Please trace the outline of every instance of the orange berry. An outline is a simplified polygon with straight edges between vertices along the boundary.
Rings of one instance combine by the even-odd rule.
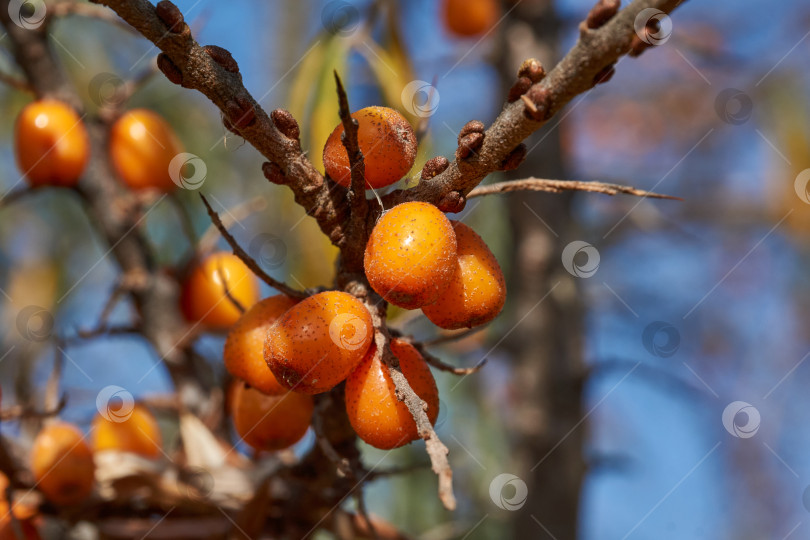
[[[497,0],[444,0],[444,15],[446,26],[453,33],[465,37],[477,36],[490,30],[499,20],[500,12]]]
[[[377,448],[384,449],[397,448],[419,438],[416,424],[405,403],[397,400],[394,383],[389,375],[388,368],[376,354],[376,347],[372,347],[358,367],[348,377],[345,389],[345,398],[348,417],[354,430],[363,441]],[[439,397],[437,387],[430,369],[416,349],[405,341],[394,339],[391,343],[391,350],[399,360],[401,370],[416,394],[428,404],[427,414],[431,424],[435,424],[439,409]]]
[[[268,395],[248,385],[243,381],[235,380],[231,392],[231,413],[235,428],[240,437],[251,446],[257,449],[271,451],[289,447],[301,439],[305,434],[310,424],[314,406],[313,396],[289,391],[275,395]]]
[[[485,243],[475,231],[464,223],[453,221],[457,244],[457,259],[456,268],[449,285],[436,302],[422,307],[423,312],[429,320],[441,328],[450,329],[469,328],[487,323],[496,317],[503,308],[506,297],[506,288],[504,276],[496,259]]]
[[[91,449],[84,439],[80,430],[73,424],[58,422],[44,427],[35,438],[31,453],[31,469],[40,491],[52,502],[57,505],[70,505],[79,503],[88,497],[93,489],[95,468]]]
[[[169,166],[173,158],[183,151],[182,145],[171,126],[160,115],[145,109],[135,109],[125,113],[115,122],[111,129],[109,144],[110,157],[117,174],[123,183],[135,190],[153,188],[166,192],[172,191],[177,187],[169,173]]]
[[[93,428],[92,434],[94,451],[115,450],[137,454],[147,458],[157,458],[161,455],[162,437],[157,421],[151,413],[143,404],[135,403],[129,417],[118,422],[114,415],[109,419],[99,413],[94,419],[92,424]]]
[[[249,385],[266,394],[278,394],[288,391],[276,379],[264,359],[263,348],[270,329],[277,319],[296,304],[296,300],[284,295],[276,295],[261,300],[246,312],[230,330],[224,348],[224,364],[230,374],[246,381]]]
[[[0,540],[7,538],[11,539],[14,538],[13,534],[9,535],[12,530],[10,525],[11,521],[11,514],[6,496],[6,491],[9,485],[8,477],[4,473],[0,472]],[[12,506],[15,519],[22,521],[28,520],[37,515],[37,507],[27,502],[19,501],[15,501]]]
[[[365,250],[364,265],[367,278],[373,289],[391,303],[407,309],[413,309],[435,302],[448,285],[455,269],[456,253],[456,240],[450,220],[435,206],[422,202],[408,202],[396,206],[382,216],[374,227]]]
[[[312,296],[297,304],[280,317],[269,333],[265,346],[264,355],[267,364],[282,385],[297,392],[315,394],[328,391],[345,379],[363,357],[373,340],[374,332],[371,316],[362,303],[352,295],[339,291],[327,291]]]
[[[364,157],[366,185],[376,189],[393,184],[406,175],[414,163],[417,151],[417,143],[413,129],[405,117],[394,109],[378,106],[373,106],[359,110],[351,115],[358,123],[358,143]],[[341,139],[344,129],[342,123],[336,127],[327,140],[323,154],[323,161],[327,175],[340,184],[349,187],[351,182],[351,173],[348,154]]]
[[[188,321],[200,322],[211,328],[218,329],[225,329],[236,323],[242,314],[227,295],[225,290],[247,310],[259,300],[259,284],[254,274],[237,256],[226,252],[218,252],[210,255],[193,268],[183,285],[181,296],[181,307]]]
[[[27,104],[19,114],[15,126],[15,151],[17,163],[30,185],[35,187],[47,185],[58,186],[75,186],[83,173],[89,158],[89,139],[84,123],[73,109],[65,103],[49,99],[44,99]]]

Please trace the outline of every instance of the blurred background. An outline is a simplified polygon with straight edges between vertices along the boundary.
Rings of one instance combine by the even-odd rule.
[[[461,216],[485,238],[507,274],[510,294],[504,314],[482,331],[436,351],[445,360],[465,367],[489,361],[480,373],[462,377],[437,372],[442,403],[437,432],[450,449],[459,508],[454,514],[442,510],[430,469],[377,481],[368,488],[369,509],[421,538],[748,539],[810,538],[810,425],[804,384],[810,383],[810,296],[804,271],[810,252],[806,231],[810,225],[810,78],[810,8],[805,2],[689,1],[675,11],[664,40],[637,59],[621,59],[612,80],[577,98],[528,141],[529,158],[512,176],[616,182],[683,198],[683,202],[594,194],[515,193],[471,200]],[[471,118],[490,123],[500,110],[522,59],[536,56],[549,70],[575,42],[590,1],[503,1],[497,23],[481,36],[461,37],[448,30],[440,2],[178,0],[198,42],[225,46],[239,62],[246,86],[266,110],[287,107],[301,123],[303,145],[317,165],[325,139],[338,122],[332,72],[336,68],[347,85],[352,110],[377,103],[395,107],[424,130],[414,174],[433,155],[453,156],[458,130]],[[116,281],[118,271],[72,193],[48,189],[0,209],[0,374],[3,407],[39,402],[56,353],[51,335],[74,337],[78,329],[93,327]],[[335,251],[287,192],[262,178],[260,154],[223,128],[218,111],[200,95],[173,85],[158,74],[134,94],[128,106],[155,109],[174,126],[188,151],[202,157],[208,170],[203,190],[220,213],[253,198],[266,207],[238,221],[231,231],[276,276],[307,287],[331,283]],[[136,337],[119,336],[67,344],[62,387],[70,399],[61,417],[88,426],[99,387],[118,384],[144,400],[172,392],[171,380],[148,344]],[[91,113],[113,96],[115,86],[148,70],[158,51],[144,39],[106,22],[72,16],[53,25],[54,48]],[[144,226],[162,264],[180,268],[193,252],[175,208],[167,199],[150,212]],[[11,147],[13,120],[30,96],[0,83],[0,195],[22,188]],[[425,462],[422,442],[388,455],[363,446],[367,464]],[[418,313],[394,312],[391,324],[423,340],[438,336]],[[197,235],[210,224],[196,192],[183,190],[177,195]],[[194,350],[221,374],[222,335],[199,338]],[[0,39],[0,71],[17,73],[5,42]],[[117,307],[110,322],[125,323],[133,314],[126,301]],[[4,421],[2,434],[25,439],[25,428]],[[263,234],[274,235],[272,245],[253,242]]]

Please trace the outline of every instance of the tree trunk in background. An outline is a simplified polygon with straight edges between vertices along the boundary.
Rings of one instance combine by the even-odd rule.
[[[508,201],[511,223],[516,241],[510,276],[510,322],[517,325],[508,338],[514,363],[513,387],[515,419],[511,429],[518,475],[528,484],[527,504],[514,515],[515,538],[542,538],[573,539],[577,537],[578,508],[585,467],[583,456],[584,426],[575,427],[583,418],[581,385],[585,369],[582,354],[582,312],[576,279],[564,270],[560,257],[564,246],[572,240],[571,195],[523,192],[509,195]],[[558,59],[559,22],[550,0],[526,0],[509,14],[500,61],[505,91],[515,82],[517,66],[526,58],[537,57],[548,71]],[[515,177],[535,176],[547,178],[565,178],[560,131],[552,128],[553,122],[526,143],[531,151]]]

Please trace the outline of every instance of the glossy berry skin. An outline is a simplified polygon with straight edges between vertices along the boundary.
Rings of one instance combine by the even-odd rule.
[[[109,149],[111,161],[120,180],[131,189],[138,190],[152,188],[165,192],[173,191],[177,186],[170,177],[169,166],[173,158],[183,151],[182,145],[171,126],[160,115],[145,109],[134,109],[123,114],[113,125],[110,132]]]
[[[352,295],[339,291],[326,291],[312,296],[300,302],[280,317],[268,335],[264,351],[265,360],[281,385],[297,392],[315,394],[328,391],[345,379],[363,357],[373,340],[374,330],[370,314],[361,302]]]
[[[453,221],[457,244],[457,256],[456,269],[448,286],[435,303],[421,307],[422,311],[430,321],[441,328],[449,329],[469,328],[487,323],[496,317],[503,308],[506,297],[506,286],[504,276],[496,259],[480,236],[464,223]]]
[[[274,395],[267,395],[248,385],[243,381],[235,380],[231,390],[231,414],[236,431],[243,440],[255,449],[270,451],[286,448],[294,444],[304,436],[310,424],[314,406],[313,396],[289,391]]]
[[[391,303],[407,309],[415,309],[434,302],[447,287],[455,269],[456,253],[456,240],[450,220],[435,206],[422,202],[408,202],[396,206],[384,214],[374,227],[365,250],[364,265],[367,278],[373,289]]]
[[[244,309],[249,309],[258,301],[260,292],[257,279],[247,266],[235,255],[225,252],[218,252],[208,256],[193,268],[184,283],[181,295],[181,308],[186,318],[192,322],[199,322],[212,329],[227,329],[237,322],[242,313],[226,294],[226,286],[228,292]]]
[[[358,144],[363,153],[367,186],[376,189],[391,185],[405,176],[414,164],[417,151],[417,142],[413,129],[405,117],[396,110],[385,107],[375,106],[362,109],[350,115],[358,121]],[[327,175],[340,184],[348,187],[351,182],[351,173],[348,154],[341,140],[344,129],[341,122],[329,137],[324,148],[323,161]]]
[[[391,449],[399,447],[419,438],[416,424],[405,403],[398,400],[395,393],[395,386],[381,358],[375,358],[377,349],[373,346],[361,363],[346,380],[345,397],[348,418],[354,430],[363,441],[377,448],[384,449]],[[416,349],[407,342],[395,339],[391,343],[392,352],[399,360],[402,372],[417,395],[428,404],[427,414],[431,424],[435,424],[439,409],[439,397],[437,387],[430,369]]]
[[[274,395],[288,391],[277,380],[265,361],[263,351],[265,341],[271,328],[277,319],[296,304],[296,300],[284,295],[276,295],[261,300],[246,312],[230,330],[224,346],[224,364],[230,374],[245,381],[252,387],[266,394]]]
[[[63,102],[47,99],[33,102],[24,107],[17,118],[15,126],[15,153],[18,166],[31,186],[36,187],[48,185],[71,187],[77,184],[86,167],[90,152],[88,135],[84,123],[73,109]]]
[[[35,438],[31,452],[31,469],[39,489],[49,501],[57,505],[73,505],[81,502],[89,496],[93,489],[95,469],[92,452],[79,429],[74,425],[62,422],[57,422],[44,427]]]
[[[92,423],[93,428],[92,432],[93,446],[94,451],[113,450],[137,454],[149,459],[155,459],[161,457],[162,437],[157,421],[150,411],[143,404],[136,403],[128,419],[118,422],[114,418],[108,419],[98,413]]]
[[[444,0],[444,19],[447,29],[458,36],[469,37],[481,35],[488,31],[498,22],[500,15],[498,0]]]

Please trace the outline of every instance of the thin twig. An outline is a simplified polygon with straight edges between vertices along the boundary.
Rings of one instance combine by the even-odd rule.
[[[487,329],[488,325],[484,325],[471,328],[469,328],[459,332],[441,335],[435,338],[421,342],[423,345],[428,347],[441,345],[461,340],[469,336],[484,330]]]
[[[221,282],[223,287],[223,291],[226,297],[231,303],[240,313],[244,314],[247,308],[237,299],[233,295],[228,285],[226,275],[223,270],[222,266],[221,261],[217,268],[217,273]]]
[[[343,263],[349,267],[351,271],[358,271],[362,266],[362,257],[366,242],[366,221],[369,209],[367,200],[365,196],[366,185],[364,156],[359,146],[358,135],[359,125],[357,120],[351,117],[347,95],[336,70],[334,74],[339,104],[339,113],[344,129],[341,139],[348,155],[351,178],[349,195],[350,217],[345,243],[343,247]]]
[[[25,198],[36,193],[39,189],[38,187],[34,187],[26,186],[26,187],[12,191],[4,196],[0,196],[0,209],[6,206],[8,206]]]
[[[468,375],[479,371],[487,364],[487,358],[485,358],[480,362],[474,366],[464,368],[462,367],[455,367],[445,362],[426,351],[424,346],[419,343],[413,343],[414,346],[419,352],[428,364],[442,371],[448,372],[457,375]]]
[[[209,216],[211,220],[228,243],[232,249],[234,254],[257,276],[270,286],[290,297],[301,299],[307,297],[307,293],[295,289],[283,282],[277,280],[268,275],[256,262],[238,243],[235,239],[224,226],[218,214],[213,209],[203,194],[199,194],[207,210]]]
[[[370,536],[373,540],[380,540],[375,526],[369,516],[365,500],[365,492],[361,489],[354,490],[354,496],[357,507],[358,513],[364,521]]]
[[[617,184],[596,182],[565,180],[542,179],[532,177],[525,179],[500,182],[476,187],[466,196],[469,198],[515,191],[541,191],[555,193],[566,191],[583,191],[601,193],[609,195],[625,194],[648,198],[684,200],[678,197],[660,194],[631,187]]]
[[[426,449],[431,461],[432,469],[439,479],[438,495],[445,508],[452,511],[456,508],[456,500],[453,492],[452,479],[453,473],[447,457],[449,450],[438,437],[427,415],[427,404],[415,392],[400,368],[398,359],[394,355],[390,347],[390,337],[383,323],[381,326],[376,325],[375,342],[377,349],[376,354],[381,356],[383,362],[388,368],[390,377],[394,383],[397,398],[405,403],[415,422],[419,436],[426,442]],[[376,318],[374,313],[371,318]]]
[[[75,15],[90,18],[94,18],[111,24],[126,31],[131,34],[141,35],[135,29],[120,18],[99,6],[69,0],[56,3],[48,6],[46,25],[57,18]]]
[[[0,72],[0,82],[22,92],[29,93],[33,93],[34,91],[32,87],[24,80],[13,76],[1,71]]]
[[[223,225],[228,228],[253,214],[264,210],[267,206],[267,200],[263,197],[254,197],[227,210],[226,214],[222,219]],[[220,235],[218,227],[212,224],[210,226],[201,237],[197,244],[197,251],[198,255],[203,255],[208,253],[213,250]]]

